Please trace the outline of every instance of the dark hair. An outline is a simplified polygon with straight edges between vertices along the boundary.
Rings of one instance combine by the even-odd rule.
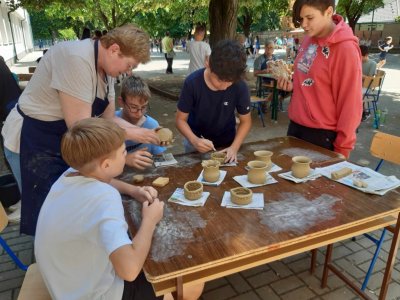
[[[84,29],[83,27],[82,37],[81,35],[81,40],[83,40],[91,37],[91,33],[89,28],[85,27]]]
[[[292,20],[293,20],[294,25],[296,28],[300,27],[301,23],[300,13],[303,6],[305,5],[310,6],[317,9],[323,13],[328,7],[332,6],[333,10],[335,10],[335,0],[296,0],[293,6]]]
[[[100,30],[95,30],[95,34],[94,32],[95,36],[95,38],[99,39],[100,38],[102,37],[102,34]]]
[[[369,54],[369,48],[365,45],[361,45],[359,46],[362,56],[365,56]]]
[[[102,33],[102,35],[105,35],[109,32],[107,30],[103,30]]]
[[[230,82],[236,82],[243,78],[247,67],[246,62],[246,55],[242,48],[239,42],[232,40],[227,39],[219,41],[213,48],[209,60],[209,65],[212,72],[217,75],[220,80]]]

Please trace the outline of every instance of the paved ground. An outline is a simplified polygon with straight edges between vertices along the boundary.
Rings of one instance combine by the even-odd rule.
[[[328,281],[328,288],[320,289],[324,248],[321,248],[318,255],[318,267],[315,275],[310,275],[308,271],[310,259],[308,252],[216,280],[207,283],[202,298],[203,300],[242,299],[266,299],[270,300],[279,299],[315,299],[334,300],[359,299],[356,295],[347,288],[342,281],[332,274]],[[374,251],[372,243],[364,237],[360,237],[354,242],[349,240],[335,245],[334,259],[337,266],[342,269],[360,285],[363,279]],[[187,70],[188,62],[188,57],[186,53],[179,53],[174,62],[174,75],[165,75],[166,62],[160,54],[153,54],[151,63],[139,67],[136,73],[148,80],[149,84],[172,94],[178,94]],[[384,92],[380,102],[380,109],[387,108],[389,112],[385,123],[379,130],[386,132],[399,135],[400,129],[400,89],[397,82],[400,77],[400,55],[390,55],[385,70],[387,74],[384,85]],[[20,271],[4,252],[0,249],[0,300],[16,299],[25,273]],[[182,153],[181,138],[174,128],[174,116],[176,109],[176,101],[154,94],[151,103],[151,109],[150,114],[158,119],[161,124],[174,130],[177,137],[175,144],[169,150],[174,153]],[[253,128],[246,141],[264,140],[273,137],[285,135],[288,122],[287,113],[280,113],[278,122],[271,122],[266,114],[266,128],[262,127],[261,122],[253,111]],[[29,264],[34,262],[32,238],[19,235],[19,225],[8,226],[2,235],[24,263]],[[369,147],[374,130],[372,126],[372,119],[360,125],[356,147],[351,156],[351,160],[372,166],[376,166],[376,160],[369,155]],[[389,234],[377,263],[367,291],[373,299],[377,299],[390,244],[391,235]],[[394,269],[387,299],[400,299],[400,262],[398,258]],[[13,67],[14,72],[27,73],[28,66],[36,65],[35,60],[41,54],[36,52],[25,57],[21,63]],[[389,164],[384,164],[381,170],[385,175],[394,174],[400,177],[400,168]],[[7,173],[4,163],[0,162],[0,170]],[[252,59],[247,63],[252,66]],[[282,55],[283,51],[277,54]]]

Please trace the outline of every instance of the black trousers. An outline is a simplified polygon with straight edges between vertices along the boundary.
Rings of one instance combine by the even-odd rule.
[[[167,68],[166,73],[172,73],[172,70],[173,58],[168,58],[166,52],[165,54],[165,58],[167,62]]]
[[[143,272],[141,272],[134,281],[130,282],[125,281],[124,288],[124,290],[122,300],[159,300],[163,299],[163,296],[157,297],[156,297],[153,289],[151,284],[147,281]]]
[[[292,121],[290,121],[287,133],[288,136],[292,136],[298,138],[316,145],[334,151],[334,146],[333,144],[336,138],[337,134],[335,131],[323,129],[311,128],[303,126]]]

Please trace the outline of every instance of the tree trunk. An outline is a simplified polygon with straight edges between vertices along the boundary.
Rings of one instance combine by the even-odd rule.
[[[209,9],[210,36],[210,43],[211,47],[221,40],[226,39],[234,39],[236,34],[237,20],[238,0],[210,0]]]

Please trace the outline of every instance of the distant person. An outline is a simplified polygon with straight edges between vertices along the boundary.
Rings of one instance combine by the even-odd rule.
[[[121,91],[121,95],[118,99],[118,103],[123,109],[116,111],[115,115],[134,125],[142,128],[155,129],[159,127],[159,123],[153,118],[146,114],[151,94],[147,84],[139,77],[132,75],[123,80]],[[157,145],[140,143],[132,140],[126,140],[126,149],[128,152],[126,160],[126,164],[137,169],[144,169],[152,166],[153,161],[152,159],[153,155],[158,155],[164,152],[167,148]]]
[[[356,130],[359,125],[362,114],[362,86],[361,57],[357,39],[348,24],[346,24],[341,16],[335,14],[335,0],[295,0],[293,7],[293,22],[296,27],[301,26],[306,33],[294,65],[293,82],[282,77],[278,79],[278,88],[288,91],[293,91],[290,103],[288,116],[290,120],[287,135],[299,138],[319,146],[339,153],[348,158],[356,143]]]
[[[102,33],[103,36],[107,34],[109,32],[107,30],[103,30]]]
[[[360,49],[362,58],[362,72],[364,76],[374,76],[376,73],[377,67],[377,63],[373,60],[369,59],[369,48],[365,45],[359,45]]]
[[[170,36],[170,34],[168,30],[165,34],[165,36],[162,40],[161,42],[162,46],[162,50],[165,56],[166,62],[167,60],[167,65],[166,74],[173,74],[172,66],[173,64],[173,59],[175,55],[175,53],[173,49],[173,40]]]
[[[255,38],[254,43],[255,47],[254,45],[254,49],[253,56],[256,57],[258,56],[260,48],[261,48],[260,45],[260,40],[258,34]]]
[[[191,41],[188,45],[188,51],[190,56],[189,69],[188,73],[190,74],[197,70],[205,67],[205,62],[211,54],[211,50],[210,45],[203,41],[206,31],[205,27],[201,25],[197,25],[195,30],[194,37],[194,41]]]
[[[99,40],[102,36],[102,34],[100,30],[95,30],[93,38],[93,40]]]
[[[81,40],[88,39],[86,38],[91,38],[91,32],[89,28],[85,27],[84,29],[83,27],[82,37],[81,35]]]
[[[238,42],[231,40],[222,40],[215,45],[210,56],[206,61],[205,69],[200,69],[187,76],[181,91],[176,118],[176,127],[184,137],[185,152],[197,151],[203,153],[222,147],[222,152],[227,154],[226,162],[236,162],[239,149],[251,127],[250,102],[250,95],[248,87],[243,78],[246,71],[246,55]],[[236,131],[235,110],[241,120]]]
[[[392,37],[391,36],[387,36],[389,37],[386,37],[383,43],[379,44],[378,45],[379,50],[381,51],[379,57],[379,61],[377,65],[377,69],[379,69],[383,67],[386,63],[386,58],[389,51],[390,50],[395,46],[391,45],[392,41]]]

